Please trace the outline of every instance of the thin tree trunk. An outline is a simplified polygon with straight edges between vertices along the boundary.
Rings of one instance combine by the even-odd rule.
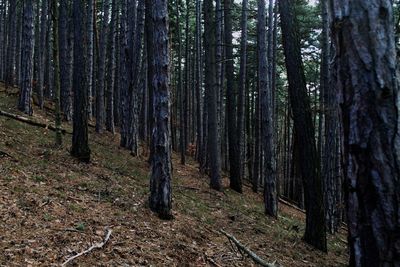
[[[114,88],[115,80],[116,72],[115,74],[116,62],[116,54],[115,50],[116,38],[116,34],[117,18],[118,8],[116,0],[112,0],[112,12],[110,26],[110,30],[108,38],[108,46],[109,44],[108,53],[107,76],[107,94],[106,123],[106,127],[107,131],[109,131],[114,134],[115,133],[114,120]]]
[[[236,104],[234,84],[234,71],[233,48],[232,25],[232,17],[231,13],[232,5],[232,0],[224,0],[225,41],[225,51],[227,60],[226,63],[226,77],[227,99],[226,103],[227,107],[228,127],[229,156],[230,182],[230,187],[237,192],[242,193],[242,184],[240,162],[240,158],[238,140],[236,111]]]
[[[52,6],[53,38],[53,48],[54,70],[55,71],[54,76],[55,98],[54,97],[55,105],[55,126],[56,128],[55,143],[58,147],[62,145],[61,121],[60,93],[60,72],[59,49],[59,45],[58,28],[59,30],[58,21],[58,13],[57,0],[52,0]]]

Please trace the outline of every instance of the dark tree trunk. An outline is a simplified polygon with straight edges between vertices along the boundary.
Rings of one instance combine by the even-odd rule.
[[[128,80],[129,84],[128,97],[129,97],[128,136],[128,148],[130,149],[133,156],[138,156],[139,142],[138,137],[139,133],[138,118],[138,97],[140,73],[142,50],[142,41],[144,26],[144,0],[138,0],[136,20],[131,20],[129,26],[128,42],[129,52],[128,60],[129,72]],[[130,7],[131,13],[134,8]],[[132,13],[129,17],[134,17]],[[137,26],[133,28],[135,24]]]
[[[69,63],[71,53],[68,38],[70,34],[69,33],[68,25],[69,17],[68,12],[70,5],[69,6],[70,1],[66,0],[67,1],[60,1],[59,11],[59,39],[60,61],[60,77],[61,105],[61,109],[64,114],[64,119],[68,121],[72,120],[72,85],[71,72],[70,61]],[[38,57],[41,58],[41,56]]]
[[[226,103],[227,107],[228,132],[229,154],[230,186],[232,189],[240,193],[242,192],[242,185],[239,148],[238,141],[238,134],[236,124],[237,124],[236,111],[236,100],[234,84],[234,62],[233,57],[232,16],[231,12],[232,6],[232,0],[224,0],[224,4],[225,42],[225,57],[227,58],[226,65],[226,81],[227,99]]]
[[[52,0],[52,12],[53,32],[52,30],[53,36],[53,49],[54,71],[54,81],[55,93],[54,97],[55,105],[55,126],[56,128],[55,143],[58,147],[62,145],[61,121],[60,95],[60,69],[59,52],[58,21],[58,13],[57,0]]]
[[[392,1],[387,0],[379,1],[332,1],[331,12],[333,19],[331,23],[332,35],[335,45],[337,65],[337,77],[336,86],[338,93],[342,116],[342,122],[344,138],[344,167],[346,190],[347,194],[350,260],[350,266],[400,266],[400,212],[399,208],[400,192],[399,150],[398,85],[396,77],[396,57],[393,21]]]
[[[215,40],[216,33],[215,24],[215,19],[214,17],[215,13],[212,0],[204,0],[204,16],[205,32],[204,36],[205,56],[205,87],[207,106],[207,125],[208,129],[207,148],[210,170],[210,187],[216,190],[222,190],[220,171],[220,155],[218,145],[218,138],[217,107],[217,94],[216,71],[216,66],[215,57],[216,53]]]
[[[180,1],[176,0],[175,4],[176,12],[176,19],[177,43],[178,41],[177,48],[177,58],[178,62],[177,71],[178,78],[177,85],[177,103],[175,104],[179,106],[179,146],[180,152],[181,164],[185,165],[185,160],[186,162],[185,155],[186,150],[185,147],[185,140],[184,117],[184,92],[182,72],[182,48],[180,20],[180,9],[179,11]]]
[[[94,0],[87,0],[87,8],[86,23],[88,40],[87,41],[87,65],[86,63],[87,69],[87,77],[88,99],[88,118],[91,119],[93,111],[92,110],[93,99],[92,98],[93,91],[94,71],[94,34],[94,22],[95,24],[94,17]]]
[[[277,217],[277,204],[276,181],[276,177],[273,162],[273,144],[272,123],[271,90],[269,80],[269,76],[264,74],[268,74],[267,57],[266,28],[265,30],[266,21],[265,0],[258,0],[258,22],[257,26],[258,36],[258,78],[259,78],[261,110],[262,114],[262,129],[261,127],[263,151],[265,158],[265,167],[264,192],[265,213],[270,216]]]
[[[103,0],[103,9],[102,26],[100,35],[99,46],[99,56],[98,61],[97,80],[96,91],[97,89],[96,100],[96,133],[102,133],[104,127],[105,121],[105,103],[104,99],[105,83],[105,79],[106,59],[107,55],[106,54],[108,30],[109,10],[110,9],[109,0]]]
[[[146,37],[145,42],[146,40],[147,58],[147,78],[149,94],[148,98],[148,107],[149,129],[148,133],[150,137],[150,149],[149,162],[152,162],[152,157],[154,154],[155,148],[153,139],[152,135],[153,127],[155,122],[154,109],[154,94],[153,90],[152,81],[154,74],[154,56],[152,52],[153,46],[153,36],[154,28],[153,30],[154,24],[152,18],[152,4],[153,6],[152,0],[145,0],[145,17],[146,33]]]
[[[239,147],[240,173],[241,177],[244,177],[245,167],[246,163],[245,146],[245,141],[246,135],[244,129],[244,114],[246,85],[247,65],[247,34],[248,0],[243,0],[242,3],[241,28],[241,33],[240,56],[239,86],[238,94],[237,125],[238,141]]]
[[[112,12],[110,26],[110,30],[108,38],[108,46],[109,44],[108,53],[107,76],[107,94],[106,117],[106,127],[107,131],[109,131],[114,134],[115,133],[114,120],[114,90],[115,78],[116,72],[115,74],[116,62],[116,51],[115,47],[116,41],[116,35],[117,17],[118,9],[116,0],[112,0]]]
[[[26,114],[32,115],[33,112],[32,107],[32,95],[33,73],[34,34],[34,21],[33,0],[24,0],[23,17],[23,24],[22,47],[23,47],[21,59],[24,63],[22,66],[23,68],[21,72],[22,76],[22,80],[21,84],[19,100],[18,109]]]
[[[38,91],[39,105],[41,109],[43,109],[44,101],[44,89],[45,71],[46,45],[47,27],[48,5],[48,1],[44,0],[42,1],[41,14],[41,20],[40,41],[39,72],[39,79],[38,84],[39,82]]]
[[[16,43],[17,21],[16,10],[17,12],[17,1],[11,1],[8,10],[8,33],[7,52],[6,67],[5,65],[6,70],[5,77],[5,83],[6,87],[15,85],[15,70],[14,66],[15,66]]]
[[[169,104],[170,100],[169,79],[168,29],[168,17],[167,0],[154,0],[151,11],[153,27],[147,29],[154,32],[150,34],[153,38],[152,42],[153,46],[149,47],[149,53],[153,54],[154,61],[151,61],[153,73],[151,84],[154,94],[154,124],[152,137],[154,144],[154,153],[152,161],[150,185],[151,193],[149,202],[151,210],[157,213],[163,219],[172,219],[171,205],[172,200],[171,189],[172,167],[170,145],[170,111]]]
[[[71,155],[83,162],[90,162],[90,151],[88,143],[88,125],[87,102],[86,71],[85,61],[86,57],[85,42],[85,36],[84,25],[82,25],[84,5],[83,0],[74,0],[73,5],[74,42],[73,76],[74,103],[73,124],[73,131]]]
[[[196,140],[197,138],[196,147],[196,153],[197,159],[202,166],[202,161],[203,157],[202,153],[203,141],[202,114],[202,86],[203,82],[202,71],[203,67],[202,62],[201,31],[202,33],[201,21],[201,5],[200,0],[196,0],[196,67],[196,71],[195,75],[196,79],[196,123],[197,129]]]
[[[291,107],[293,111],[293,118],[297,141],[299,148],[299,162],[301,174],[303,178],[305,193],[306,223],[306,229],[304,239],[306,242],[323,251],[327,251],[326,236],[325,229],[326,229],[322,187],[322,180],[320,174],[320,165],[318,153],[315,142],[315,131],[313,125],[311,110],[307,92],[300,47],[300,42],[298,38],[298,33],[293,0],[279,0],[281,19],[282,36],[289,86],[289,94]]]

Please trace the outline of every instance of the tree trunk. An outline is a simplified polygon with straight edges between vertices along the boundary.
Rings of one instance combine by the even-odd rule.
[[[396,56],[394,35],[392,1],[387,0],[379,1],[332,1],[331,12],[333,19],[331,23],[332,35],[335,44],[337,87],[342,116],[344,152],[344,162],[347,198],[350,259],[350,266],[400,266],[400,213],[399,209],[400,191],[399,151],[398,84],[396,77]]]
[[[84,44],[85,36],[84,26],[82,25],[84,7],[83,0],[74,0],[73,5],[74,42],[73,76],[74,103],[73,124],[73,133],[71,155],[83,162],[90,162],[90,151],[88,143],[88,127],[87,98],[86,75],[85,48]]]
[[[100,35],[99,46],[99,55],[98,62],[97,79],[97,83],[96,87],[97,91],[96,100],[96,133],[102,133],[105,122],[105,103],[104,99],[105,83],[105,77],[106,59],[107,55],[106,54],[108,30],[109,10],[110,9],[109,0],[103,0],[103,9],[102,26]]]
[[[201,33],[202,32],[201,21],[201,5],[200,0],[196,0],[196,69],[196,74],[195,72],[196,80],[196,115],[197,133],[196,137],[197,141],[196,146],[196,153],[197,159],[202,166],[202,161],[203,157],[202,153],[203,141],[202,114],[202,86],[203,82],[202,75],[202,67],[203,69],[202,60]]]
[[[87,13],[86,18],[87,34],[88,38],[87,43],[87,73],[88,101],[88,119],[92,120],[92,112],[93,114],[92,107],[92,96],[94,76],[93,68],[94,64],[94,8],[94,0],[87,0]]]
[[[21,60],[24,62],[22,72],[22,80],[21,84],[19,100],[18,109],[28,115],[32,115],[33,111],[32,106],[32,95],[33,73],[33,62],[34,36],[33,4],[33,0],[24,0],[23,17],[23,24],[22,47],[23,47]]]
[[[58,13],[57,0],[52,0],[52,12],[53,32],[52,30],[53,36],[53,49],[54,71],[54,79],[55,95],[54,99],[55,103],[55,124],[56,130],[55,143],[58,147],[62,145],[61,121],[60,95],[60,72],[59,49],[58,25]]]
[[[313,125],[311,110],[307,92],[300,47],[300,42],[298,38],[298,33],[293,0],[279,0],[281,19],[282,36],[289,86],[289,94],[291,107],[293,111],[293,118],[297,141],[299,148],[300,171],[303,179],[305,194],[306,216],[306,229],[304,239],[306,242],[323,251],[327,250],[325,227],[325,218],[322,187],[322,182],[320,174],[320,165],[318,153],[315,142],[315,131]]]
[[[244,113],[246,85],[246,79],[247,71],[246,67],[247,63],[247,34],[248,0],[242,0],[241,30],[240,59],[239,84],[238,98],[237,121],[238,144],[239,144],[240,173],[241,177],[245,177],[244,176],[245,167],[246,163],[245,146],[245,139],[246,135],[244,129]]]
[[[207,148],[210,170],[210,187],[218,191],[222,190],[220,171],[220,155],[218,145],[218,138],[217,107],[217,94],[216,71],[216,64],[215,59],[216,55],[215,38],[216,34],[213,1],[211,0],[204,0],[204,22],[205,32],[204,36],[205,58],[205,87],[207,106],[207,125],[208,129]]]
[[[67,1],[60,1],[59,12],[59,39],[60,61],[60,74],[61,108],[62,112],[63,110],[65,120],[70,121],[72,118],[72,92],[71,81],[72,83],[71,74],[71,70],[70,66],[69,59],[71,53],[69,47],[68,39],[69,35],[68,23],[69,19],[68,13],[70,1],[66,0]],[[41,63],[41,55],[39,55],[39,67]]]
[[[5,79],[5,83],[6,87],[15,85],[15,71],[14,67],[15,65],[16,43],[17,18],[16,14],[17,8],[17,1],[11,1],[8,10],[8,37],[7,50],[7,54]]]
[[[167,0],[154,0],[152,4],[151,17],[154,26],[147,29],[154,32],[150,34],[153,38],[152,42],[153,46],[149,47],[149,53],[153,54],[154,60],[150,63],[153,65],[152,70],[151,86],[153,87],[154,97],[154,122],[152,138],[154,143],[155,150],[152,158],[152,162],[150,184],[151,193],[149,202],[151,210],[157,213],[163,219],[172,219],[171,204],[172,200],[171,189],[172,167],[170,145],[170,106],[169,76],[168,31],[168,15]]]
[[[236,111],[236,99],[234,85],[234,67],[232,35],[232,16],[231,12],[232,6],[232,0],[224,0],[224,3],[225,43],[226,70],[226,77],[227,99],[226,103],[227,107],[228,127],[229,156],[230,180],[230,187],[237,192],[242,193],[242,184],[240,162],[240,158],[238,140],[238,134],[236,124],[237,124]]]
[[[108,53],[107,76],[107,94],[106,117],[106,127],[107,131],[109,131],[114,134],[115,133],[114,120],[114,89],[115,79],[116,73],[115,74],[116,63],[116,54],[115,50],[116,38],[117,18],[118,8],[116,0],[112,0],[112,12],[110,26],[110,30],[108,38],[108,46],[109,44]]]

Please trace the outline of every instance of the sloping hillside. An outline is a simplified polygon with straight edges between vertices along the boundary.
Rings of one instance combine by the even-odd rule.
[[[283,266],[346,266],[347,256],[344,232],[335,237],[329,236],[329,254],[315,251],[301,241],[304,225],[304,214],[281,203],[279,221],[264,216],[261,196],[253,193],[247,188],[242,196],[228,189],[221,193],[209,189],[207,177],[199,173],[194,162],[182,167],[174,154],[173,201],[174,221],[162,221],[152,214],[146,206],[149,168],[145,157],[134,158],[125,150],[119,148],[118,135],[98,135],[90,128],[93,161],[89,164],[80,164],[69,156],[71,134],[65,134],[63,147],[57,150],[53,146],[54,132],[0,116],[0,266],[44,266],[59,265],[72,256],[90,247],[93,243],[102,241],[107,229],[113,230],[110,239],[104,247],[77,258],[72,263],[79,266],[252,266],[252,260],[241,255],[219,230],[224,229],[269,262],[275,262]],[[16,94],[6,94],[0,84],[0,110],[19,114],[14,108],[16,101]],[[39,111],[35,110],[34,120],[45,122],[53,121],[51,111]],[[64,128],[71,130],[70,126],[65,123]],[[228,179],[224,178],[225,186]]]

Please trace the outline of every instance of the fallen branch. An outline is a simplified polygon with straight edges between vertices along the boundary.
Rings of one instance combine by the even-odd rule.
[[[111,229],[108,229],[105,238],[102,243],[97,243],[93,245],[89,248],[86,250],[71,257],[64,262],[61,266],[65,266],[70,262],[75,259],[83,255],[87,254],[93,250],[94,249],[99,249],[103,248],[108,241],[111,235],[112,231]]]
[[[258,255],[253,252],[248,248],[243,245],[233,236],[221,229],[220,232],[226,236],[226,237],[236,245],[239,250],[247,254],[253,261],[262,266],[267,267],[276,267],[276,265],[274,264],[268,263],[264,260],[259,257]]]
[[[280,197],[279,199],[279,203],[280,202],[299,211],[303,213],[307,213],[306,212],[305,210],[300,208],[294,204],[291,203],[287,201]]]
[[[55,127],[49,124],[42,123],[31,120],[25,117],[10,113],[3,111],[0,110],[0,116],[3,116],[14,119],[18,121],[26,123],[30,125],[39,127],[47,129],[54,131],[55,131],[59,130]],[[60,129],[61,133],[64,134],[72,134],[64,129]]]
[[[14,162],[18,162],[18,160],[14,157],[8,153],[3,151],[0,151],[0,158],[8,157],[9,158]]]

